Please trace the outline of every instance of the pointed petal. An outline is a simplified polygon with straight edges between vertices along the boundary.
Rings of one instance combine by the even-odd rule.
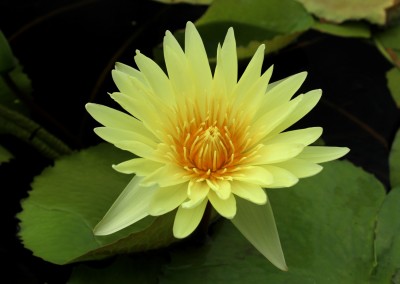
[[[115,70],[122,72],[140,81],[143,85],[148,86],[149,86],[149,84],[145,76],[138,70],[132,67],[122,63],[118,62],[115,65]]]
[[[269,184],[268,188],[275,188],[290,187],[296,184],[299,180],[294,174],[287,170],[286,169],[274,166],[266,165],[268,166],[262,166],[266,169],[272,174],[274,178],[274,182],[270,185]]]
[[[281,143],[286,144],[297,143],[302,144],[307,146],[308,145],[316,141],[322,134],[323,129],[320,127],[311,127],[309,128],[295,130],[284,132],[272,137],[273,138],[266,137],[266,139],[262,140],[261,143],[266,144],[277,144]]]
[[[150,159],[154,156],[153,153],[155,149],[148,145],[141,142],[135,141],[131,141],[127,140],[129,141],[123,141],[115,142],[114,145],[119,148],[130,152],[136,155],[136,156]]]
[[[309,161],[303,160],[297,158],[293,158],[285,162],[274,164],[274,166],[275,166],[286,169],[299,178],[303,178],[312,176],[320,172],[323,168],[323,167],[317,164],[313,163]]]
[[[187,197],[187,184],[179,184],[181,185],[159,188],[158,188],[154,194],[149,206],[149,214],[153,216],[157,216],[162,215],[171,211],[178,207]]]
[[[218,197],[218,195],[213,191],[209,191],[208,196],[208,198],[212,205],[220,215],[226,218],[231,219],[235,216],[236,212],[236,201],[235,196],[231,194],[228,198],[224,200]]]
[[[304,94],[303,98],[296,107],[290,115],[286,117],[286,119],[278,126],[271,132],[277,134],[278,133],[288,128],[303,117],[310,111],[315,107],[321,97],[322,93],[322,91],[318,89],[319,90],[314,90],[310,91],[305,94]],[[300,94],[298,97],[301,96]]]
[[[257,151],[257,156],[249,161],[252,165],[261,165],[277,163],[285,161],[297,156],[303,151],[305,145],[299,144],[271,144],[269,145],[265,145]]]
[[[173,164],[168,164],[155,171],[151,174],[145,177],[142,181],[142,185],[147,186],[157,184],[161,187],[167,187],[184,183],[188,181],[190,177],[189,177],[184,169]]]
[[[211,93],[210,92],[212,80],[212,75],[208,59],[204,45],[200,36],[193,23],[188,22],[186,26],[185,37],[185,52],[193,77],[195,81],[196,89],[202,95]]]
[[[106,141],[113,144],[122,141],[137,141],[148,145],[153,148],[157,148],[157,143],[152,139],[142,135],[136,132],[125,130],[107,127],[98,127],[94,129],[94,131],[97,135]]]
[[[270,202],[268,202],[264,205],[255,205],[245,200],[239,198],[237,201],[237,212],[235,216],[232,220],[232,222],[241,233],[248,239],[251,244],[273,264],[280,269],[286,271],[288,270],[285,261],[281,245]]]
[[[203,216],[208,200],[209,199],[204,199],[198,206],[191,208],[184,208],[181,206],[178,208],[173,227],[173,233],[175,237],[181,239],[186,237],[192,233],[196,229],[200,222]]]
[[[175,97],[173,92],[172,87],[168,78],[164,72],[154,61],[137,51],[135,58],[135,61],[140,70],[145,76],[155,93],[165,104],[170,105],[174,101]]]
[[[94,235],[108,235],[120,230],[148,216],[148,206],[156,187],[144,187],[140,186],[141,178],[135,176],[122,192],[105,215],[102,220],[98,223],[94,229]]]
[[[267,196],[263,188],[260,186],[256,184],[244,182],[236,181],[235,180],[232,184],[232,193],[255,204],[262,205],[266,203],[267,201]]]
[[[182,205],[183,208],[192,208],[198,206],[206,197],[210,189],[206,182],[196,182],[190,181],[187,188],[187,196],[189,199],[189,201],[184,202]]]
[[[139,176],[146,176],[152,173],[161,167],[165,165],[164,164],[152,161],[147,159],[141,158],[135,158],[112,166],[116,171],[127,174],[131,174],[134,173]]]
[[[231,177],[236,181],[244,181],[244,182],[257,184],[263,187],[267,186],[273,182],[273,178],[272,174],[265,169],[261,167],[257,166],[249,166],[243,168],[236,172],[231,173]]]
[[[222,68],[224,76],[224,80],[226,84],[226,89],[228,94],[230,94],[237,82],[238,70],[238,66],[236,48],[236,43],[233,28],[229,28],[222,46],[220,55],[220,59],[218,63],[222,65]]]
[[[307,161],[315,163],[321,163],[334,160],[342,157],[347,154],[350,150],[349,148],[345,147],[338,147],[318,146],[308,146],[299,154],[297,158],[306,160]]]

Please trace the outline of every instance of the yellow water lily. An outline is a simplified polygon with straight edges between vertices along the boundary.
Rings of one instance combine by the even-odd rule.
[[[111,234],[128,226],[149,215],[158,216],[177,209],[172,232],[176,238],[184,238],[191,234],[199,224],[208,203],[222,216],[230,220],[255,247],[276,266],[283,270],[287,269],[270,204],[267,200],[266,188],[291,187],[300,179],[314,175],[321,171],[320,163],[340,158],[348,152],[348,148],[340,147],[308,146],[321,136],[323,128],[317,127],[282,132],[310,111],[317,103],[321,96],[321,90],[314,90],[293,97],[305,79],[306,71],[269,84],[273,67],[261,74],[265,47],[261,44],[239,80],[235,39],[233,28],[229,29],[222,45],[218,45],[216,70],[212,73],[201,37],[193,24],[188,21],[185,33],[184,51],[172,34],[167,30],[163,44],[164,56],[168,75],[153,61],[138,51],[135,57],[138,70],[118,62],[111,75],[120,92],[109,95],[127,112],[122,112],[105,106],[91,103],[86,104],[87,111],[104,127],[95,128],[96,134],[114,145],[135,155],[132,159],[113,166],[119,173],[136,174],[94,230],[96,235]]]

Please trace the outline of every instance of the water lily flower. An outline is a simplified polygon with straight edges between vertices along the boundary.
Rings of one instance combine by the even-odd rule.
[[[162,44],[168,76],[153,60],[137,51],[135,58],[138,70],[118,62],[111,74],[120,92],[109,95],[127,112],[120,111],[98,104],[88,103],[85,108],[103,127],[94,128],[95,133],[106,141],[135,155],[132,159],[113,166],[114,169],[122,173],[135,175],[93,231],[97,235],[111,234],[128,226],[149,215],[158,216],[177,209],[172,232],[176,238],[184,238],[191,234],[200,223],[208,203],[222,216],[231,220],[241,233],[268,259],[281,270],[287,269],[270,203],[267,199],[266,189],[291,187],[303,178],[317,174],[323,168],[318,164],[343,157],[350,149],[342,147],[309,146],[322,135],[322,128],[314,127],[283,132],[309,112],[317,103],[321,96],[321,89],[294,96],[306,77],[306,71],[273,83],[269,83],[272,73],[272,67],[261,74],[265,46],[261,45],[255,53],[239,80],[235,39],[233,28],[229,29],[222,45],[218,45],[215,71],[212,73],[201,37],[193,24],[189,21],[186,26],[184,51],[171,33],[167,31]]]

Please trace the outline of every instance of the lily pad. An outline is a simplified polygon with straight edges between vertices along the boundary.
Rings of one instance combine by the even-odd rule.
[[[156,219],[152,217],[148,217],[114,234],[107,236],[94,236],[93,228],[101,219],[114,201],[128,183],[132,176],[118,173],[112,169],[110,165],[132,158],[131,154],[117,149],[111,145],[105,143],[59,159],[54,166],[44,170],[42,174],[36,177],[32,184],[32,189],[28,198],[22,201],[22,212],[17,215],[21,222],[19,235],[25,247],[31,250],[35,255],[53,263],[62,264],[83,260],[101,259],[117,254],[148,250],[165,246],[175,241],[172,235],[173,214],[168,214]]]
[[[399,283],[400,277],[400,212],[399,208],[400,200],[400,186],[397,186],[390,191],[379,213],[377,222],[375,246],[377,265],[372,274],[372,283]]]
[[[337,161],[326,165],[322,173],[312,178],[305,179],[293,188],[287,189],[268,190],[269,200],[273,208],[289,271],[284,273],[271,265],[236,229],[228,220],[217,225],[211,239],[207,245],[199,248],[176,249],[172,254],[172,263],[165,265],[160,283],[325,283],[368,283],[375,261],[374,250],[373,252],[375,222],[386,194],[381,183],[373,176],[347,162]]]
[[[392,187],[396,187],[400,186],[400,128],[397,132],[392,144],[389,158],[390,174],[390,179],[391,185]]]
[[[6,73],[10,71],[15,67],[16,63],[15,59],[12,52],[7,40],[2,32],[0,30],[0,74],[2,74]]]
[[[393,98],[396,103],[397,107],[400,108],[400,69],[395,67],[391,69],[386,73],[387,83],[388,81],[388,87]]]
[[[13,159],[13,155],[6,149],[0,145],[0,164],[6,162],[8,162],[12,157]]]
[[[400,68],[400,25],[395,25],[395,26],[385,29],[375,34],[374,37],[378,48],[386,58],[399,68]]]
[[[318,0],[296,0],[301,3],[302,3],[309,12],[314,14],[318,17],[332,22],[341,23],[347,20],[366,20],[375,24],[385,24],[387,19],[386,10],[395,4],[393,0],[326,0],[322,1]]]
[[[320,32],[329,34],[342,37],[370,38],[371,34],[369,28],[369,27],[366,23],[360,22],[348,22],[341,24],[337,24],[326,22],[319,22],[317,20],[313,26],[313,29],[320,31]]]

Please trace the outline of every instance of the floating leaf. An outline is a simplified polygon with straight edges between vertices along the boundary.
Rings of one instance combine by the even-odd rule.
[[[400,68],[400,25],[396,25],[386,29],[374,35],[375,41],[378,48],[387,59],[395,65]]]
[[[366,20],[375,24],[385,24],[387,19],[386,10],[394,5],[394,0],[326,0],[322,1],[318,0],[296,0],[301,3],[302,3],[309,12],[314,14],[318,17],[332,22],[341,23],[347,20]]]
[[[399,283],[400,278],[394,279],[400,276],[400,212],[399,208],[400,200],[400,186],[397,186],[390,191],[379,213],[377,221],[375,246],[377,266],[376,267],[372,274],[372,283]]]
[[[140,251],[162,247],[176,241],[172,235],[173,213],[165,215],[159,218],[148,217],[114,234],[107,236],[93,236],[93,227],[98,223],[132,177],[131,175],[123,175],[112,170],[111,165],[127,159],[133,155],[116,149],[113,145],[101,144],[100,145],[60,159],[56,161],[54,167],[47,168],[41,175],[35,178],[28,198],[22,202],[23,211],[18,214],[21,230],[19,234],[26,248],[32,250],[35,255],[55,264],[64,264],[80,260],[99,259],[120,253]]]
[[[388,82],[388,87],[393,98],[396,103],[397,107],[400,108],[400,69],[395,67],[394,67],[386,73],[386,77]]]
[[[16,62],[10,47],[7,40],[2,32],[0,30],[0,74],[3,74],[11,71],[16,66]]]
[[[315,22],[312,28],[321,32],[337,36],[346,37],[369,38],[371,35],[368,24],[361,22],[348,22],[341,24],[335,24],[327,22]]]
[[[389,158],[390,174],[390,179],[391,185],[392,187],[396,187],[400,186],[400,130],[398,130],[392,144]]]
[[[13,155],[6,149],[0,145],[0,164],[6,162],[8,162],[12,157],[13,159]]]
[[[197,5],[208,5],[212,3],[214,1],[212,0],[153,0],[155,1],[167,4],[176,4],[185,3]]]
[[[385,197],[384,187],[373,176],[347,162],[337,161],[325,165],[323,172],[314,177],[302,180],[294,188],[284,189],[268,190],[269,200],[273,209],[289,271],[282,272],[269,263],[236,229],[229,221],[225,220],[217,225],[211,239],[207,245],[197,248],[176,249],[172,254],[172,263],[165,265],[160,283],[310,283],[339,283],[343,284],[368,283],[375,259],[373,251],[375,220]]]

